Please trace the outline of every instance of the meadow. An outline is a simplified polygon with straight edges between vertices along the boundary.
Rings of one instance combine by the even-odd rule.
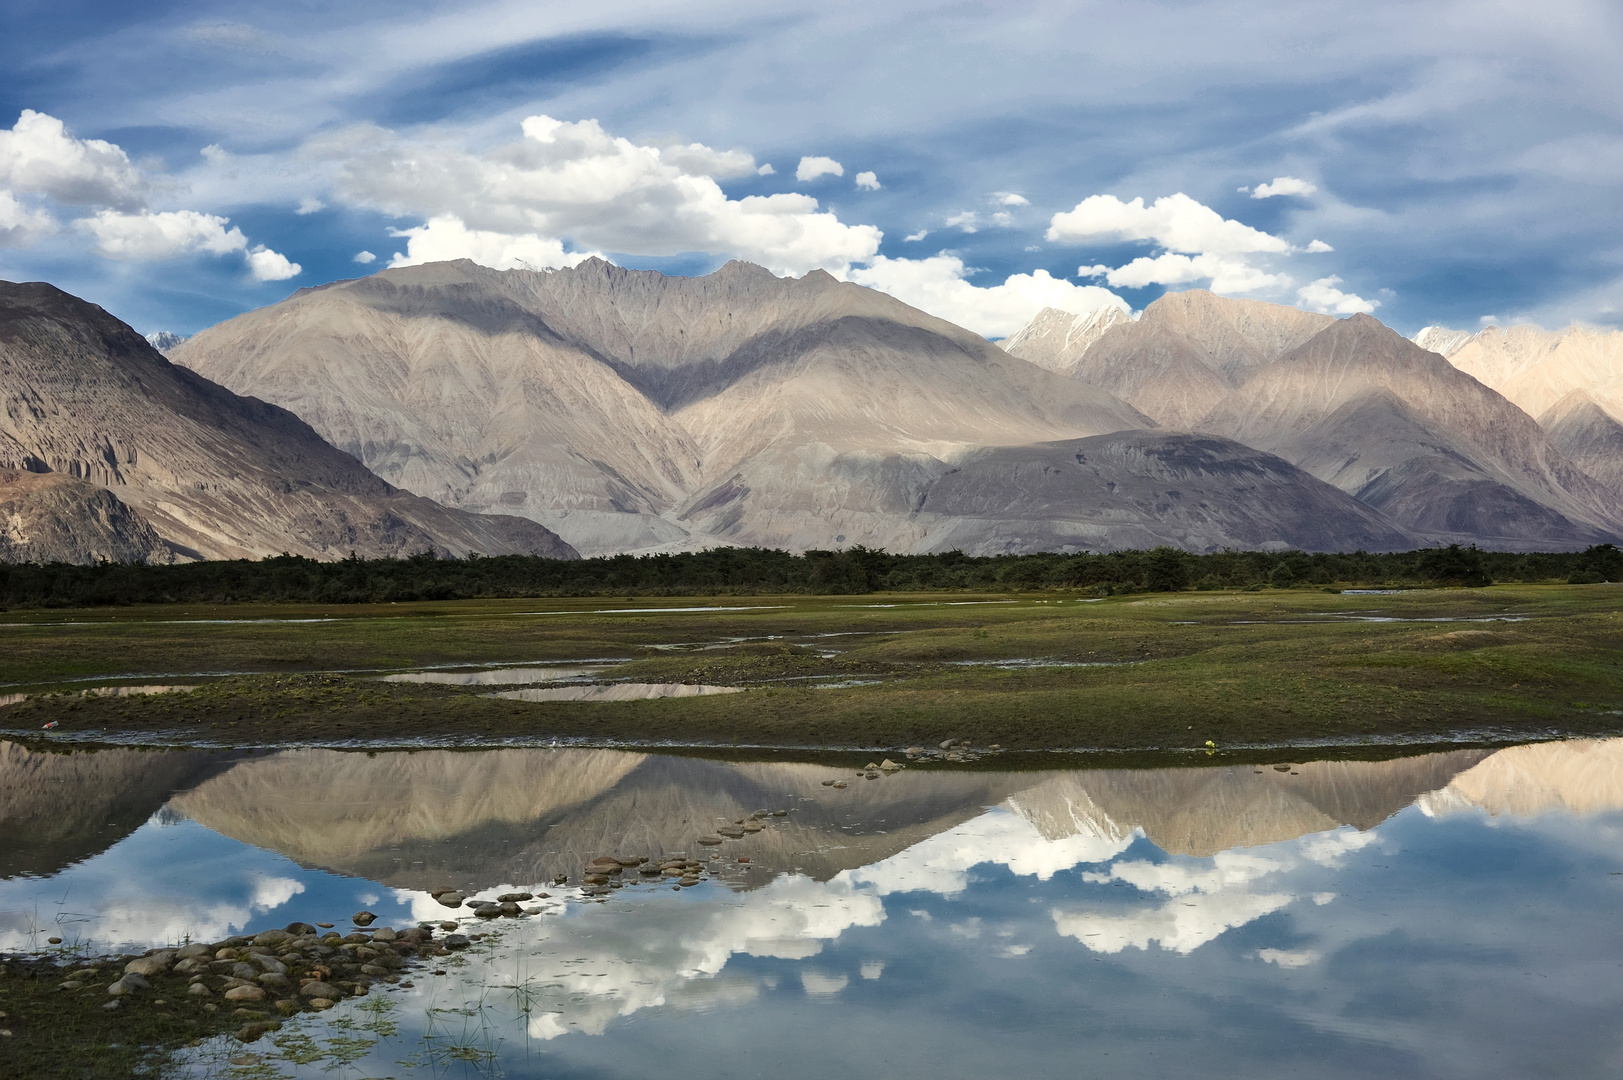
[[[1331,588],[1216,590],[1100,597],[1064,591],[816,596],[460,600],[377,604],[142,605],[7,613],[0,636],[0,695],[28,695],[0,710],[0,729],[49,737],[233,745],[364,741],[381,745],[564,741],[623,745],[885,750],[957,740],[1021,750],[1190,751],[1311,745],[1335,747],[1506,741],[1623,731],[1623,591],[1616,586],[1551,584],[1347,593]],[[380,675],[414,668],[606,660],[594,680],[743,686],[745,693],[644,701],[528,702],[492,697],[493,688],[383,682]],[[117,682],[191,685],[191,692],[115,698],[83,691]]]

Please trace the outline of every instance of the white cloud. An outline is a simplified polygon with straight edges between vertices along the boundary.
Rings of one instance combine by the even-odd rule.
[[[806,156],[801,158],[796,171],[796,180],[802,182],[810,181],[825,175],[844,176],[844,168],[837,160],[824,156]]]
[[[1191,254],[1207,253],[1225,255],[1267,252],[1285,253],[1290,249],[1286,241],[1231,219],[1224,219],[1216,211],[1181,193],[1158,199],[1147,207],[1141,197],[1125,203],[1111,195],[1088,196],[1071,211],[1054,214],[1047,235],[1048,241],[1095,242],[1152,241],[1170,251]]]
[[[1313,239],[1304,250],[1308,253],[1327,253],[1335,250],[1330,244],[1318,239]]]
[[[860,971],[861,977],[865,980],[877,980],[881,978],[886,965],[884,961],[866,961],[861,966]]]
[[[98,208],[72,222],[77,232],[92,239],[97,253],[115,259],[168,259],[197,252],[219,255],[242,252],[252,276],[260,281],[282,280],[300,273],[300,267],[260,244],[250,249],[248,239],[224,217],[193,210],[153,211],[146,203],[153,190],[174,186],[145,176],[119,147],[106,141],[74,138],[60,119],[32,110],[24,110],[11,130],[0,130],[0,247],[18,247],[58,228],[50,209],[18,199],[18,192],[51,201],[62,207]],[[202,155],[217,164],[232,160],[218,145],[205,148]],[[319,200],[307,199],[299,206],[300,214],[322,208]]]
[[[761,165],[756,171],[757,175],[762,176],[768,176],[775,175],[776,171],[772,164],[768,163]]]
[[[367,250],[359,251],[353,258],[353,261],[362,265],[368,265],[372,263],[376,260],[377,256],[373,253]]]
[[[44,195],[60,203],[71,205],[96,205],[128,210],[142,206],[150,185],[119,147],[102,140],[79,140],[69,135],[62,120],[25,108],[11,131],[0,129],[0,188]]]
[[[562,246],[653,255],[699,252],[730,255],[757,262],[779,273],[802,273],[819,267],[837,272],[876,253],[883,233],[871,226],[843,224],[808,195],[789,193],[729,199],[711,176],[693,173],[703,165],[736,171],[750,159],[688,146],[668,151],[608,135],[595,120],[568,123],[538,115],[525,119],[519,140],[476,155],[452,141],[454,132],[408,137],[372,126],[346,129],[306,145],[307,154],[335,163],[336,189],[352,202],[431,223],[407,232],[425,236],[403,259],[413,263],[450,224],[505,253],[503,257],[545,265],[564,257]]]
[[[959,228],[966,233],[976,233],[979,227],[978,216],[975,211],[963,211],[945,218],[945,225],[950,228],[954,227]]]
[[[1371,312],[1380,305],[1378,301],[1367,300],[1355,294],[1344,292],[1337,287],[1343,282],[1339,276],[1329,276],[1312,282],[1296,291],[1298,300],[1305,308],[1329,314],[1347,315]]]
[[[468,229],[462,221],[450,214],[431,219],[424,226],[398,231],[393,235],[408,238],[407,251],[395,255],[388,266],[395,267],[465,258],[499,270],[518,268],[543,269],[573,266],[592,256],[591,252],[567,252],[560,241],[535,234],[511,235],[492,231]]]
[[[28,246],[33,240],[56,231],[56,222],[48,212],[22,203],[8,191],[0,188],[0,248]]]
[[[903,238],[905,242],[918,242],[923,240],[930,235],[930,230],[926,229],[922,229]]]
[[[198,251],[219,255],[248,249],[247,240],[238,227],[227,229],[228,219],[195,211],[121,213],[114,210],[103,210],[90,217],[81,219],[75,224],[95,238],[97,251],[109,258],[163,260]]]
[[[881,185],[877,178],[876,173],[872,171],[864,171],[857,174],[855,178],[855,184],[858,189],[869,190],[879,190]]]
[[[122,260],[166,260],[197,252],[219,255],[241,252],[252,276],[259,281],[285,280],[301,273],[301,267],[260,244],[250,249],[246,238],[239,228],[230,227],[227,218],[189,210],[160,212],[123,213],[113,210],[102,210],[94,215],[77,220],[74,225],[94,239],[97,252],[107,257]]]
[[[1113,269],[1100,265],[1079,267],[1078,277],[1103,277],[1110,285],[1120,288],[1141,288],[1152,284],[1173,285],[1209,280],[1212,291],[1219,293],[1252,292],[1275,286],[1289,284],[1289,278],[1261,271],[1241,259],[1208,254],[1190,256],[1172,253],[1163,253],[1154,257],[1140,257],[1122,267]]]
[[[312,197],[304,197],[300,202],[295,213],[301,216],[305,216],[316,213],[326,208],[326,204],[322,200]]]
[[[1260,184],[1251,192],[1251,199],[1264,199],[1277,196],[1305,196],[1313,194],[1319,189],[1310,181],[1288,176],[1277,177],[1271,182]]]
[[[298,275],[303,270],[300,265],[292,262],[283,255],[261,245],[257,245],[247,253],[247,263],[251,274],[256,280],[264,282],[286,280]]]
[[[1320,954],[1312,950],[1287,950],[1267,948],[1258,951],[1257,955],[1259,959],[1286,969],[1293,969],[1311,965],[1320,958]]]
[[[1005,206],[1027,206],[1031,204],[1028,199],[1016,193],[1010,192],[994,192],[991,197],[995,203]]]
[[[809,996],[825,997],[834,995],[845,989],[849,982],[848,976],[843,974],[831,975],[807,969],[801,972],[802,987]]]
[[[718,151],[699,143],[668,146],[659,149],[660,160],[675,167],[689,176],[732,178],[759,174],[753,156],[745,152],[736,150]]]
[[[1278,293],[1294,284],[1288,275],[1272,270],[1267,256],[1292,254],[1295,250],[1286,240],[1227,218],[1180,192],[1146,205],[1141,197],[1128,202],[1103,194],[1084,199],[1074,210],[1053,215],[1047,237],[1051,241],[1084,242],[1113,242],[1150,241],[1163,250],[1153,255],[1136,258],[1123,266],[1085,265],[1078,270],[1080,276],[1101,278],[1117,289],[1179,285],[1205,281],[1213,291],[1222,294]],[[1306,249],[1315,253],[1332,249],[1321,241],[1315,241]]]
[[[1117,295],[1099,286],[1080,286],[1039,269],[1031,273],[1010,275],[999,286],[979,287],[966,280],[968,272],[960,257],[944,253],[924,259],[895,259],[879,256],[865,267],[852,269],[847,276],[854,282],[889,293],[904,302],[991,338],[1005,337],[1024,327],[1045,306],[1083,314],[1112,304],[1128,311],[1129,305]]]

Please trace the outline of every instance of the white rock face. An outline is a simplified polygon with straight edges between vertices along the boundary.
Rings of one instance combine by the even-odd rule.
[[[1426,326],[1411,339],[1422,348],[1439,354],[1446,358],[1450,358],[1463,347],[1471,341],[1474,336],[1472,332],[1456,330],[1440,326]]]
[[[1562,331],[1546,331],[1534,326],[1515,326],[1506,330],[1491,326],[1469,337],[1445,355],[1451,363],[1507,397],[1531,415],[1540,416],[1573,390],[1582,389],[1613,418],[1623,418],[1623,332],[1571,327]]]
[[[509,517],[472,516],[396,490],[317,436],[308,425],[283,409],[236,395],[161,357],[142,337],[101,309],[47,285],[0,283],[0,378],[11,407],[0,415],[0,469],[59,477],[54,483],[17,478],[12,488],[21,537],[10,557],[25,557],[45,539],[77,558],[90,559],[105,549],[131,553],[150,549],[153,530],[165,544],[164,559],[260,557],[285,552],[321,558],[410,554],[428,549],[452,555],[526,553],[571,557],[574,551],[541,526]]]
[[[1078,315],[1055,308],[1044,308],[1026,327],[1000,343],[1006,352],[1052,371],[1067,373],[1077,365],[1087,350],[1108,330],[1115,326],[1133,321],[1131,315],[1121,308],[1111,305]]]
[[[1278,305],[1217,297],[1204,289],[1166,294],[1148,306],[1138,320],[1117,319],[1081,350],[1066,371],[1073,378],[1112,392],[1165,427],[1190,430],[1258,366],[1301,344],[1334,322],[1333,318]],[[1054,340],[1054,332],[1042,333],[1034,322],[1030,336],[1038,340]]]

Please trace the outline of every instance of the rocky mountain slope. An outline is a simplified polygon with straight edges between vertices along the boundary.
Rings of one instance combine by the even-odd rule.
[[[1569,461],[1531,417],[1485,385],[1364,314],[1333,323],[1302,345],[1262,365],[1199,422],[1199,427],[1274,453],[1355,496],[1400,526],[1440,539],[1518,547],[1567,547],[1609,540],[1623,529],[1616,503],[1607,490]]]
[[[1223,549],[1398,550],[1416,546],[1419,541],[1346,493],[1320,481],[1282,459],[1220,437],[1140,430],[1030,446],[990,448],[971,453],[922,493],[919,518],[928,521],[927,550],[975,549],[979,551],[1102,550],[1170,545],[1203,552]]]
[[[43,283],[0,283],[0,385],[5,391],[5,411],[0,417],[0,469],[55,476],[54,480],[13,479],[0,492],[7,505],[8,557],[81,560],[102,555],[196,558],[258,557],[284,552],[320,557],[403,555],[431,548],[447,554],[533,552],[564,557],[575,554],[552,533],[522,518],[473,516],[397,490],[368,471],[353,458],[322,441],[308,425],[281,408],[238,396],[167,360],[134,331],[99,308]],[[153,552],[153,535],[161,538],[165,552]]]
[[[1163,426],[1188,430],[1198,428],[1198,422],[1259,366],[1303,343],[1335,322],[1334,318],[1258,301],[1226,299],[1199,289],[1166,294],[1148,306],[1138,320],[1103,315],[1111,323],[1090,340],[1079,334],[1060,356],[1071,361],[1060,369],[1072,377],[1120,396]],[[1048,355],[1047,348],[1059,335],[1041,329],[1058,321],[1042,315],[1008,342],[1012,354],[1034,358]]]
[[[1110,329],[1133,322],[1132,315],[1116,306],[1108,306],[1078,315],[1056,308],[1043,308],[1030,323],[1015,334],[999,343],[1006,352],[1052,371],[1068,374],[1081,359],[1082,355]]]
[[[1111,396],[1010,357],[981,338],[875,292],[816,273],[784,280],[750,264],[732,263],[705,278],[669,277],[592,260],[572,270],[497,272],[465,261],[408,268],[312,290],[205,331],[174,350],[175,359],[234,389],[285,405],[390,480],[454,506],[530,516],[589,550],[618,550],[697,537],[803,547],[864,543],[907,548],[918,531],[897,518],[915,500],[917,483],[944,470],[946,459],[969,448],[1089,435],[1143,425],[1146,418]]]
[[[103,487],[56,473],[37,473],[0,468],[0,562],[63,562],[90,564],[102,561],[127,563],[172,562],[176,554],[144,518]]]

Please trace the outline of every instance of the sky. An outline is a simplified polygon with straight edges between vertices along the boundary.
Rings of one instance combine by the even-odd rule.
[[[818,269],[880,290],[995,339],[1013,333],[1045,305],[1083,313],[1111,303],[1137,312],[1163,292],[1196,288],[1345,315],[1367,311],[1408,335],[1425,326],[1623,324],[1623,5],[1613,0],[1302,0],[1163,0],[753,3],[358,0],[343,5],[213,1],[0,0],[0,280],[46,280],[100,304],[141,331],[188,334],[308,286],[429,260],[466,257],[495,267],[564,267],[596,254],[626,266],[701,275],[736,257],[796,276]]]

